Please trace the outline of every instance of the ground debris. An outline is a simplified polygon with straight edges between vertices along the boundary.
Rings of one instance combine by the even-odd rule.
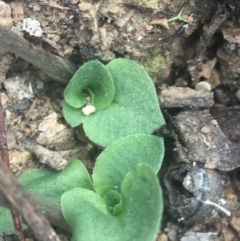
[[[23,136],[19,139],[19,143],[25,147],[27,149],[32,152],[38,157],[40,162],[44,164],[46,164],[53,168],[57,170],[61,170],[70,162],[63,157],[70,156],[71,156],[79,152],[81,148],[73,149],[75,150],[63,151],[52,151],[39,145],[35,142],[29,138]]]
[[[176,87],[173,86],[168,88],[161,91],[159,95],[160,105],[163,108],[185,107],[192,108],[198,108],[202,107],[207,108],[213,105],[213,93],[211,93],[207,91],[197,91],[193,89],[188,88]]]
[[[235,106],[233,107],[229,107],[225,108],[225,107],[216,108],[212,108],[211,107],[210,112],[214,119],[216,119],[220,127],[222,132],[227,136],[230,141],[239,142],[240,140],[240,106]]]
[[[190,231],[186,233],[185,234],[180,240],[181,241],[221,241],[221,239],[219,238],[217,233],[215,232],[207,232],[205,233],[201,232],[196,232]]]
[[[227,11],[223,12],[224,7],[219,5],[218,9],[214,15],[210,23],[204,25],[202,35],[199,42],[194,55],[193,59],[189,60],[188,63],[188,70],[192,78],[193,85],[195,86],[199,80],[201,74],[201,70],[203,62],[204,54],[213,36],[218,29],[221,24],[227,19],[228,15],[227,16]]]
[[[225,197],[224,184],[224,175],[222,175],[218,172],[214,170],[210,170],[202,168],[201,165],[194,166],[190,164],[177,164],[171,166],[168,171],[164,178],[164,183],[166,187],[167,191],[167,196],[168,202],[166,202],[167,207],[171,217],[177,220],[182,223],[192,226],[197,225],[201,225],[214,220],[216,221],[219,218],[218,213],[222,213],[221,210],[215,208],[214,206],[205,204],[205,201],[210,200],[218,205],[220,199]]]
[[[236,142],[230,141],[228,137],[224,134],[219,126],[218,121],[213,119],[208,110],[197,110],[193,111],[188,111],[182,112],[176,116],[174,123],[176,129],[179,134],[179,140],[176,141],[176,158],[180,161],[186,162],[188,163],[199,162],[203,163],[205,168],[216,169],[224,171],[229,171],[234,169],[240,166],[240,142]]]
[[[9,78],[4,81],[4,87],[6,88],[7,92],[8,95],[11,96],[12,100],[16,103],[18,101],[24,99],[22,98],[33,99],[34,96],[33,93],[31,93],[27,84],[24,84],[25,79],[21,78],[20,79],[17,75],[15,78]]]
[[[75,142],[69,143],[69,139],[73,138],[74,134],[74,130],[66,127],[66,126],[60,123],[58,123],[58,116],[56,112],[52,112],[47,116],[45,116],[41,122],[39,124],[37,130],[39,133],[38,137],[36,139],[37,142],[42,145],[47,146],[57,146],[58,149],[66,149],[71,148],[71,144],[75,144]]]
[[[192,110],[193,107],[203,108],[201,107],[208,108],[213,104],[213,94],[209,92],[197,91],[187,88],[171,87],[160,92],[159,97],[161,107],[168,108],[186,108],[190,110],[182,112],[175,117],[174,124],[178,137],[176,141],[176,159],[180,162],[185,162],[189,163],[200,162],[204,164],[205,168],[215,169],[214,168],[224,171],[232,170],[240,166],[239,156],[240,154],[240,131],[239,118],[240,109],[238,106],[229,108],[211,108],[209,113],[209,109],[201,110]]]
[[[217,53],[217,58],[220,65],[219,73],[220,73],[222,81],[223,84],[231,88],[232,89],[236,88],[240,89],[240,80],[239,82],[240,74],[240,50],[240,45],[239,43],[233,44],[226,42],[224,42],[224,44],[218,48]]]

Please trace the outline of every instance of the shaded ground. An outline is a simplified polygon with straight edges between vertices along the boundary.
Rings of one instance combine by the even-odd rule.
[[[239,91],[240,83],[240,38],[238,14],[239,8],[239,1],[153,1],[121,0],[91,1],[65,0],[57,1],[25,1],[0,2],[0,23],[6,27],[22,29],[23,19],[30,18],[39,21],[42,30],[41,37],[31,35],[24,31],[24,37],[29,41],[29,49],[40,47],[44,49],[46,54],[50,53],[68,58],[77,65],[89,60],[97,58],[106,63],[117,57],[126,57],[134,60],[143,65],[153,79],[168,123],[170,123],[170,137],[166,137],[166,155],[163,167],[159,175],[165,190],[166,209],[158,240],[227,240],[239,240],[239,173],[240,161],[239,157],[240,143]],[[71,130],[64,121],[61,110],[64,85],[54,82],[40,69],[8,52],[0,49],[0,79],[2,83],[2,98],[6,113],[7,134],[11,158],[11,169],[17,174],[29,168],[43,166],[39,162],[39,152],[33,148],[37,145],[64,155],[62,162],[70,160],[72,156],[79,157],[91,171],[95,158],[99,150],[84,138],[81,129]],[[182,21],[166,22],[178,13],[184,5],[183,17],[193,24],[188,24]],[[231,212],[231,216],[226,212],[206,203],[207,199]],[[197,87],[199,91],[192,90],[199,81],[206,81],[204,87]],[[23,141],[22,136],[30,137],[33,142],[27,144]],[[207,87],[211,92],[202,90]],[[176,89],[167,89],[173,85]]]

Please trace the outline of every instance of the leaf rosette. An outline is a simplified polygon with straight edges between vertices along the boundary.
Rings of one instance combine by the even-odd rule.
[[[96,111],[104,109],[108,107],[111,103],[113,99],[114,95],[114,86],[112,78],[106,67],[97,60],[95,60],[86,63],[79,68],[70,81],[68,85],[64,91],[64,95],[65,101],[63,109],[64,116],[67,122],[73,127],[74,127],[80,124],[86,119],[88,115],[84,113],[83,109],[88,106],[92,106]]]
[[[74,188],[64,193],[61,199],[62,210],[64,218],[72,228],[73,232],[72,241],[80,241],[82,240],[93,241],[97,240],[102,241],[155,241],[158,232],[161,219],[163,206],[161,190],[158,180],[151,167],[146,164],[139,164],[134,166],[132,170],[125,176],[121,184],[121,200],[120,207],[117,203],[113,209],[118,209],[116,213],[112,213],[107,204],[106,201],[94,192],[83,188]],[[76,210],[72,207],[77,206]]]
[[[92,180],[86,168],[79,160],[75,159],[61,172],[54,171],[47,168],[29,171],[20,175],[19,180],[26,189],[36,197],[37,201],[45,201],[44,197],[54,198],[59,200],[61,211],[66,221],[71,228],[73,236],[72,241],[85,240],[92,241],[90,240],[119,241],[154,241],[158,232],[161,219],[163,206],[161,190],[156,174],[159,170],[163,157],[164,147],[162,138],[155,136],[143,134],[138,134],[124,137],[110,144],[101,154],[98,158],[93,171]],[[11,218],[10,211],[0,207],[0,230],[10,234],[14,232],[14,228],[11,222]],[[49,206],[45,212],[55,216],[57,211],[48,203]]]
[[[74,76],[64,91],[65,103],[63,109],[64,116],[67,122],[73,127],[83,123],[84,131],[91,140],[101,146],[105,146],[122,137],[135,134],[150,134],[161,126],[164,122],[160,109],[154,86],[151,79],[143,68],[143,67],[130,60],[118,58],[112,61],[105,66],[98,61],[91,61],[81,67]],[[82,109],[88,106],[93,107],[97,110],[89,115],[84,115]]]
[[[96,165],[94,168],[92,177],[93,181],[94,191],[80,187],[72,189],[64,193],[61,199],[62,212],[65,219],[72,228],[73,232],[72,241],[84,240],[93,241],[97,239],[100,241],[155,241],[161,220],[163,204],[161,190],[156,174],[159,170],[163,157],[164,147],[162,138],[155,136],[143,134],[137,134],[122,138],[110,144],[101,154],[97,159]]]

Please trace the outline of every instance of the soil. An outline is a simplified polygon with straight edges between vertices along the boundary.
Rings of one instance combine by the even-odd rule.
[[[42,49],[47,57],[51,54],[69,60],[77,66],[94,58],[106,63],[117,57],[129,58],[142,64],[153,80],[168,127],[163,132],[168,134],[165,138],[166,154],[159,176],[164,192],[165,208],[162,225],[159,231],[158,241],[170,240],[174,241],[207,240],[232,241],[239,240],[240,230],[240,184],[239,175],[240,159],[240,24],[240,5],[238,0],[207,1],[203,0],[181,0],[177,1],[165,0],[63,0],[43,1],[20,0],[16,1],[0,1],[0,24],[10,30],[17,29],[18,33],[26,39],[30,50],[37,48]],[[64,84],[52,80],[42,69],[25,60],[1,47],[0,52],[0,67],[1,97],[5,112],[8,144],[11,158],[10,167],[16,175],[28,169],[48,165],[58,170],[62,169],[73,156],[82,160],[90,172],[94,165],[94,161],[100,150],[86,139],[81,128],[71,129],[64,120],[62,110]],[[183,6],[183,16],[189,23],[179,20],[167,21],[179,13]],[[23,21],[28,23],[23,30]]]

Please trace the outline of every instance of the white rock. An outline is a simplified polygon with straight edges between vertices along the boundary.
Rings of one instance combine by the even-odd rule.
[[[210,93],[211,89],[211,85],[206,81],[204,81],[197,83],[197,85],[195,86],[195,90],[200,91],[209,91]]]
[[[24,19],[23,20],[23,27],[22,25],[23,30],[30,34],[31,35],[38,37],[41,37],[43,31],[42,31],[40,23],[36,20],[34,20],[30,18],[26,18]]]
[[[25,79],[20,78],[17,76],[14,78],[10,78],[5,80],[4,83],[4,87],[6,88],[8,97],[12,100],[16,101],[21,100],[24,98],[31,99],[35,96],[30,92],[29,87],[24,84],[25,80]]]

